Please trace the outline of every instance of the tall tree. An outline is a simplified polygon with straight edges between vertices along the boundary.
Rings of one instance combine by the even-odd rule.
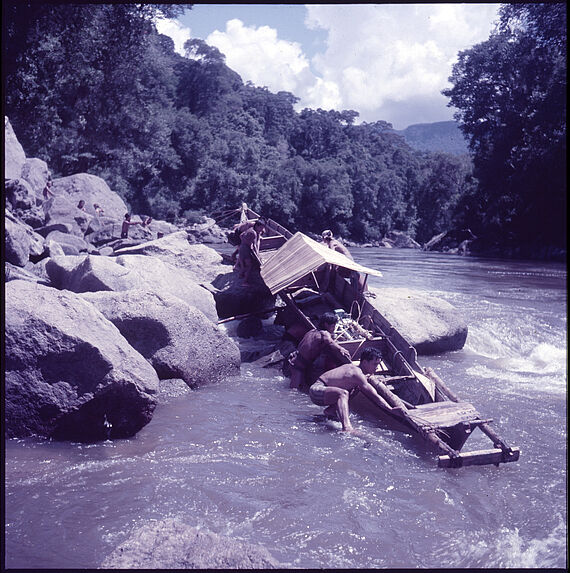
[[[475,173],[480,183],[479,200],[482,219],[476,232],[493,234],[498,240],[521,244],[564,247],[566,242],[566,173],[565,166],[566,144],[566,3],[550,4],[524,4],[502,5],[500,12],[500,24],[489,40],[461,53],[450,78],[453,87],[442,92],[450,98],[450,104],[459,110],[455,115],[467,137],[474,153]]]

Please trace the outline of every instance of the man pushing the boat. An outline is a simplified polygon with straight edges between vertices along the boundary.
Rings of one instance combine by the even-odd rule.
[[[351,359],[350,353],[331,338],[339,317],[333,312],[326,312],[320,318],[319,329],[312,329],[306,333],[299,344],[296,352],[290,357],[291,375],[290,388],[306,389],[310,384],[312,367],[315,361],[322,353],[326,356],[325,369],[330,369],[340,364],[350,363]]]
[[[382,408],[392,410],[394,409],[378,394],[373,386],[368,382],[367,377],[375,372],[382,359],[382,355],[376,348],[368,347],[362,351],[359,366],[352,364],[345,364],[323,373],[309,389],[309,396],[312,402],[319,406],[326,406],[324,412],[327,416],[337,414],[342,426],[343,431],[354,432],[349,417],[349,399],[352,394],[360,391],[375,404]]]

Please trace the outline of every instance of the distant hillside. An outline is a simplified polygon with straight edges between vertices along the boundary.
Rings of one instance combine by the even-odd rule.
[[[403,130],[393,130],[398,134],[403,136],[412,148],[423,151],[439,151],[459,155],[469,152],[467,142],[455,121],[444,121],[440,122],[421,124],[414,124],[409,126]]]

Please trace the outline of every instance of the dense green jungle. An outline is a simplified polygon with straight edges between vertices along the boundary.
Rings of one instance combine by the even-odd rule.
[[[499,24],[488,40],[460,53],[450,76],[451,88],[443,91],[456,111],[455,118],[469,144],[469,153],[463,155],[415,150],[385,121],[358,124],[358,113],[352,110],[294,109],[299,98],[288,92],[275,93],[247,82],[226,66],[224,55],[198,38],[187,41],[184,57],[176,53],[171,38],[158,34],[153,22],[157,15],[175,17],[192,6],[176,4],[67,4],[7,1],[3,3],[4,108],[27,155],[45,160],[56,178],[83,171],[102,177],[136,212],[175,222],[192,222],[202,215],[247,203],[252,209],[294,230],[319,233],[325,225],[337,235],[361,243],[377,241],[391,230],[403,231],[422,244],[443,231],[468,228],[494,251],[533,257],[564,256],[566,247],[566,4],[502,4]]]

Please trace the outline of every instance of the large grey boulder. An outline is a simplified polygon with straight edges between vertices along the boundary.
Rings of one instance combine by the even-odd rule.
[[[115,250],[116,255],[128,255],[137,254],[155,257],[178,268],[182,268],[192,275],[196,282],[210,282],[217,277],[220,273],[225,272],[225,268],[222,264],[222,257],[213,249],[201,244],[189,244],[187,231],[182,230],[170,234],[164,237],[138,245]]]
[[[419,354],[435,354],[448,351],[459,350],[464,346],[468,332],[468,328],[464,318],[458,310],[446,301],[419,291],[402,288],[384,288],[380,289],[371,287],[369,290],[377,296],[368,300],[400,333],[408,342],[414,346]]]
[[[122,255],[115,258],[118,265],[135,273],[139,278],[140,284],[146,285],[156,292],[161,293],[166,293],[176,296],[188,304],[197,308],[211,321],[217,323],[218,319],[215,302],[212,293],[197,282],[198,277],[196,272],[183,268],[174,266],[155,257],[149,257],[142,255]]]
[[[34,272],[33,267],[32,270],[22,267],[14,265],[6,261],[4,264],[5,268],[5,282],[16,280],[26,280],[31,282],[43,284],[47,286],[51,286],[49,280]]]
[[[124,239],[121,238],[122,224],[124,216],[120,220],[111,217],[105,215],[92,218],[85,232],[86,238],[95,245],[100,245],[104,244],[113,246],[114,250],[127,246],[135,246],[152,240],[155,236],[151,227],[141,225],[145,218],[137,215],[131,217],[131,222],[140,223],[129,227],[128,233],[128,237]]]
[[[44,238],[39,235],[28,225],[15,218],[9,211],[5,211],[5,260],[17,266],[24,267],[30,259],[41,258],[45,250],[44,242]]]
[[[155,237],[159,234],[163,236],[179,231],[180,229],[177,225],[163,220],[159,220],[153,219],[148,227]]]
[[[103,315],[115,325],[132,346],[152,364],[160,379],[181,378],[191,387],[218,381],[226,376],[239,374],[240,364],[240,351],[236,344],[201,312],[172,296],[140,290],[131,290],[122,292],[107,292],[85,293],[80,296],[96,307]]]
[[[45,226],[52,226],[59,225],[65,228],[70,229],[70,233],[83,238],[89,226],[90,221],[94,216],[87,213],[77,208],[77,203],[68,197],[63,195],[58,195],[49,199],[43,203],[43,207],[45,214]]]
[[[122,221],[104,215],[102,216],[92,217],[89,221],[85,234],[85,239],[94,245],[98,246],[108,244],[113,241],[120,241]],[[151,240],[151,236],[150,231],[146,230],[145,229],[144,240]],[[134,228],[141,228],[138,226]]]
[[[215,220],[206,216],[204,221],[199,223],[195,223],[186,227],[188,239],[191,243],[197,243],[214,244],[227,243],[227,232],[222,230],[217,224]]]
[[[8,207],[13,211],[20,210],[27,210],[32,208],[35,204],[35,196],[31,186],[25,179],[19,178],[21,179],[12,179],[5,182],[5,199]]]
[[[212,569],[270,569],[277,568],[281,566],[264,547],[240,541],[188,525],[175,518],[169,518],[164,520],[145,524],[133,531],[130,537],[102,562],[101,568],[110,569],[164,570],[175,569],[198,569],[206,571]]]
[[[87,441],[111,438],[126,438],[132,436],[151,420],[159,385],[156,373],[147,361],[129,345],[117,328],[90,304],[74,294],[26,281],[17,280],[5,284],[5,427],[7,437],[21,437],[33,435],[78,441]]]
[[[53,230],[46,236],[46,242],[55,243],[59,246],[65,255],[79,255],[82,253],[93,253],[96,249],[81,237],[74,234],[66,233],[59,230]]]
[[[12,212],[15,217],[34,228],[40,227],[44,224],[45,216],[43,209],[39,204],[30,185],[25,179],[14,179],[5,181],[5,200],[6,209]]]
[[[184,270],[176,268],[155,258],[141,255],[132,255],[117,257],[105,257],[93,255],[74,257],[53,257],[46,264],[46,271],[52,283],[56,288],[70,290],[76,293],[104,291],[124,291],[143,288],[156,293],[173,295],[204,313],[209,320],[217,322],[215,304],[212,294],[194,282],[192,275]]]
[[[93,204],[99,204],[104,211],[105,216],[114,219],[118,221],[122,221],[125,214],[128,210],[126,205],[119,195],[111,190],[106,182],[101,178],[94,175],[84,173],[80,173],[54,180],[52,191],[59,196],[66,197],[75,207],[80,200],[84,200],[87,213],[94,216],[96,215]]]
[[[17,138],[9,119],[5,115],[5,136],[4,140],[5,172],[5,179],[17,179],[21,177],[22,173],[22,169],[26,160],[26,156],[23,148]]]
[[[43,201],[43,190],[48,180],[50,174],[48,166],[46,162],[38,158],[27,158],[22,169],[22,178],[26,180],[30,185],[36,199],[42,201]]]

